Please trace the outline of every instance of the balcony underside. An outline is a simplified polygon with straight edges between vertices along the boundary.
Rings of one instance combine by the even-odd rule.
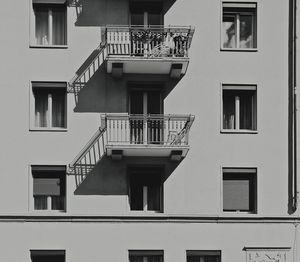
[[[137,144],[132,145],[128,144],[129,145],[123,145],[117,144],[119,145],[108,144],[110,145],[106,145],[106,151],[107,155],[112,157],[115,158],[122,158],[123,156],[128,157],[163,157],[170,158],[173,160],[179,160],[183,158],[187,155],[189,148],[189,146],[172,146],[150,145],[151,144],[143,145],[135,145]]]
[[[173,78],[178,78],[182,76],[186,73],[189,61],[189,58],[185,57],[179,58],[181,57],[177,57],[171,58],[173,57],[157,58],[148,58],[128,56],[123,56],[109,55],[107,58],[107,73],[111,73],[116,76],[120,76],[123,74],[160,74],[169,75]]]

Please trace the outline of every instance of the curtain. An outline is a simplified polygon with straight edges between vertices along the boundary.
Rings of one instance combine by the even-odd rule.
[[[46,210],[47,208],[47,196],[37,195],[35,195],[34,198],[34,209],[37,210]]]
[[[35,101],[35,126],[38,127],[47,127],[48,123],[48,94],[44,92],[36,92],[34,93]]]
[[[231,15],[225,15],[224,13],[223,18],[223,47],[226,48],[235,48],[236,46],[236,33],[235,20],[235,16]]]
[[[53,92],[52,95],[52,127],[65,127],[65,93],[63,92]]]
[[[251,15],[240,15],[240,48],[253,48],[253,16]]]
[[[36,27],[35,30],[36,44],[41,45],[48,45],[49,43],[49,34],[48,30],[49,26],[48,21],[48,9],[42,8],[35,8],[35,23]]]
[[[187,258],[187,262],[220,262],[220,256],[214,256],[216,255],[211,256],[199,255],[196,255],[192,256],[188,256]]]
[[[235,94],[231,91],[227,91],[223,90],[223,129],[234,129],[235,127]]]
[[[244,91],[246,92],[245,94],[240,96],[240,129],[250,129],[248,130],[254,129],[253,122],[253,101],[252,103],[253,97],[253,93],[249,91]]]
[[[148,210],[160,211],[160,203],[161,193],[160,195],[161,190],[159,185],[151,185],[153,186],[148,186],[147,189]]]
[[[52,204],[51,209],[54,210],[64,210],[64,204],[65,200],[64,196],[51,196],[51,206]]]
[[[54,45],[62,45],[66,44],[66,40],[65,35],[66,37],[65,26],[65,9],[63,8],[53,8],[52,13],[53,24],[52,27],[52,38],[53,36],[52,43]]]

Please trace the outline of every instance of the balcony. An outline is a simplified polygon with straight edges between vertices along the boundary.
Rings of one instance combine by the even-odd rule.
[[[170,157],[174,160],[179,160],[186,156],[189,149],[188,138],[190,128],[194,120],[194,116],[188,115],[132,115],[124,113],[126,114],[107,114],[103,116],[102,121],[105,121],[106,131],[106,154],[115,158],[120,158],[123,156],[137,156],[160,157]]]
[[[107,47],[107,72],[115,76],[120,76],[124,73],[151,74],[169,74],[171,78],[179,78],[186,73],[189,61],[188,53],[191,43],[194,31],[193,27],[153,26],[107,26],[105,29],[105,40]]]

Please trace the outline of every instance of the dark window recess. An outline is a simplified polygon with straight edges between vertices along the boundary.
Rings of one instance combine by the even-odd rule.
[[[63,250],[31,250],[31,262],[65,262],[65,251]]]
[[[221,252],[219,251],[200,251],[196,250],[194,251],[187,251],[187,262],[221,262]]]

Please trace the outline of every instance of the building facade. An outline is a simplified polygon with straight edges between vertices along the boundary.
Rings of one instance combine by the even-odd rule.
[[[58,261],[95,261],[166,262],[170,261],[207,262],[243,261],[248,262],[295,262],[300,260],[299,211],[297,207],[297,196],[299,185],[297,169],[297,84],[299,77],[296,66],[299,59],[297,37],[299,12],[296,8],[297,1],[267,0],[71,0],[28,0],[2,3],[1,12],[1,84],[1,97],[2,127],[0,141],[2,183],[0,185],[0,260],[33,262]]]

